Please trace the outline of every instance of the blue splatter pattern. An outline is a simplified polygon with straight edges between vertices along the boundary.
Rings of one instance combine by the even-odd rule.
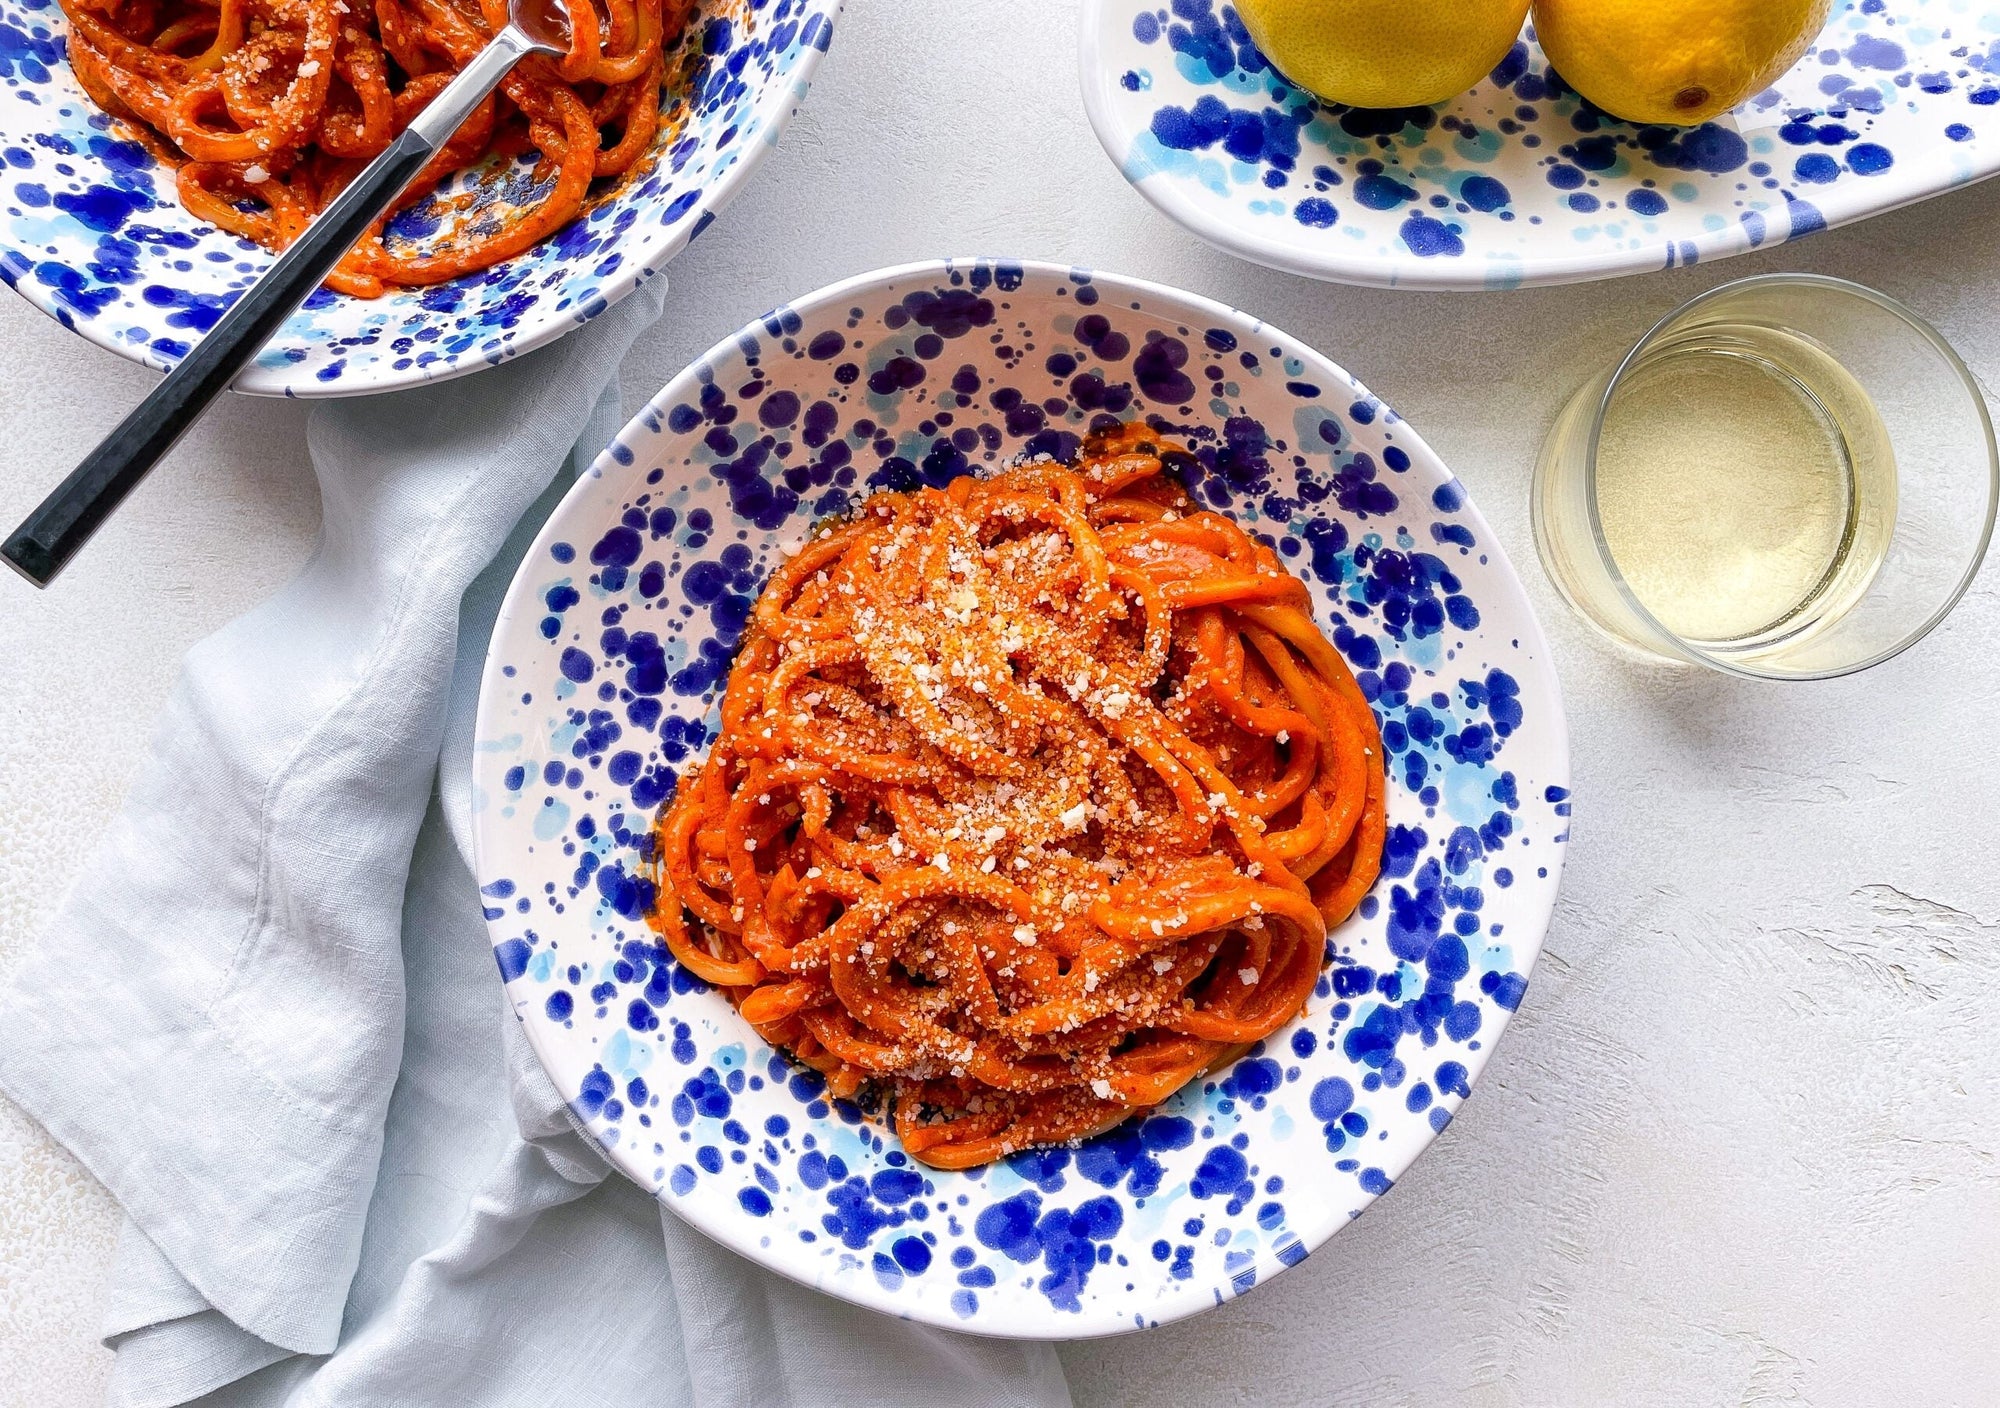
[[[1566,739],[1546,648],[1518,583],[1460,486],[1393,411],[1316,352],[1238,312],[1151,285],[1048,266],[987,263],[921,265],[836,286],[749,325],[667,386],[569,494],[520,568],[499,624],[481,699],[473,808],[487,915],[502,978],[539,1054],[580,1118],[626,1172],[717,1238],[789,1276],[893,1313],[987,1333],[1068,1338],[1149,1326],[1219,1303],[1297,1261],[1385,1189],[1457,1108],[1522,993],[1552,907],[1568,824]],[[1357,917],[1329,938],[1329,962],[1305,1017],[1147,1117],[1078,1147],[1025,1153],[985,1170],[944,1174],[910,1162],[880,1125],[763,1044],[726,1001],[674,963],[651,929],[650,826],[664,797],[714,734],[718,696],[760,583],[817,519],[845,512],[874,489],[936,484],[1028,454],[1068,455],[1096,419],[1145,418],[1193,447],[1183,473],[1193,494],[1266,536],[1315,592],[1319,615],[1381,717],[1391,785],[1385,876]]]
[[[1084,13],[1085,103],[1105,148],[1142,193],[1198,234],[1245,258],[1302,274],[1362,284],[1442,288],[1565,282],[1695,263],[1774,245],[1994,174],[2000,165],[2000,9],[1981,0],[1843,0],[1814,48],[1780,83],[1719,120],[1693,129],[1635,126],[1607,116],[1571,90],[1526,37],[1479,87],[1444,106],[1369,112],[1322,104],[1285,81],[1255,47],[1228,0],[1087,0]]]
[[[586,215],[515,259],[430,288],[398,290],[368,301],[320,290],[290,319],[236,384],[241,391],[322,397],[381,390],[476,370],[551,340],[601,311],[661,268],[711,221],[803,100],[812,71],[828,46],[841,0],[700,0],[671,62],[684,74],[665,103],[655,148],[633,173],[595,199]],[[65,58],[65,20],[55,0],[0,0],[0,277],[57,320],[103,346],[163,370],[170,369],[272,260],[270,252],[199,221],[176,201],[173,176],[84,96]],[[390,225],[389,239],[426,239],[445,224],[485,219],[534,195],[531,158],[459,175]]]

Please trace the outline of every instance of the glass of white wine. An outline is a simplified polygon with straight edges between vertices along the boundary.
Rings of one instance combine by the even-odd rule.
[[[1535,470],[1533,516],[1539,554],[1560,591],[1585,618],[1616,641],[1645,653],[1753,678],[1812,679],[1852,673],[1896,655],[1936,627],[1969,587],[1990,542],[2000,484],[1994,429],[1978,382],[1936,331],[1893,299],[1843,280],[1779,273],[1729,283],[1694,299],[1661,321],[1619,364],[1580,389],[1558,416]]]

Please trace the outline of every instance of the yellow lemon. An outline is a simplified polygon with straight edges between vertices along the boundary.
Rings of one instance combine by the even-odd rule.
[[[1612,115],[1634,122],[1685,125],[1702,123],[1765,90],[1796,63],[1826,23],[1831,0],[1534,0],[1535,34],[1556,72],[1583,96]]]
[[[1439,103],[1466,91],[1495,68],[1519,36],[1529,0],[1236,0],[1237,11],[1256,46],[1288,80],[1325,100],[1374,109]]]

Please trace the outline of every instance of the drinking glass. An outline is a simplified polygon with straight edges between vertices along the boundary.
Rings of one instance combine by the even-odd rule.
[[[1615,641],[1651,656],[1753,678],[1808,679],[1844,675],[1887,660],[1927,635],[1963,596],[1982,561],[1993,530],[2000,475],[1993,425],[1977,382],[1939,333],[1894,299],[1846,281],[1808,274],[1773,274],[1728,283],[1694,299],[1665,318],[1616,365],[1580,389],[1556,417],[1533,478],[1533,520],[1539,554],[1559,590],[1584,618]]]

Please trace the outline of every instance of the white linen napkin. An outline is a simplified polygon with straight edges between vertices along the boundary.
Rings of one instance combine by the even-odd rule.
[[[657,279],[554,346],[455,382],[316,408],[308,438],[324,501],[321,544],[298,580],[191,651],[133,795],[43,940],[0,995],[0,1086],[75,1152],[128,1213],[107,1299],[113,1404],[157,1408],[196,1400],[239,1405],[606,1405],[1069,1404],[1053,1349],[952,1335],[853,1308],[775,1278],[693,1232],[608,1167],[571,1126],[504,1004],[467,859],[471,720],[487,633],[514,565],[564,484],[621,425],[617,368],[635,336],[659,314],[665,280]]]

